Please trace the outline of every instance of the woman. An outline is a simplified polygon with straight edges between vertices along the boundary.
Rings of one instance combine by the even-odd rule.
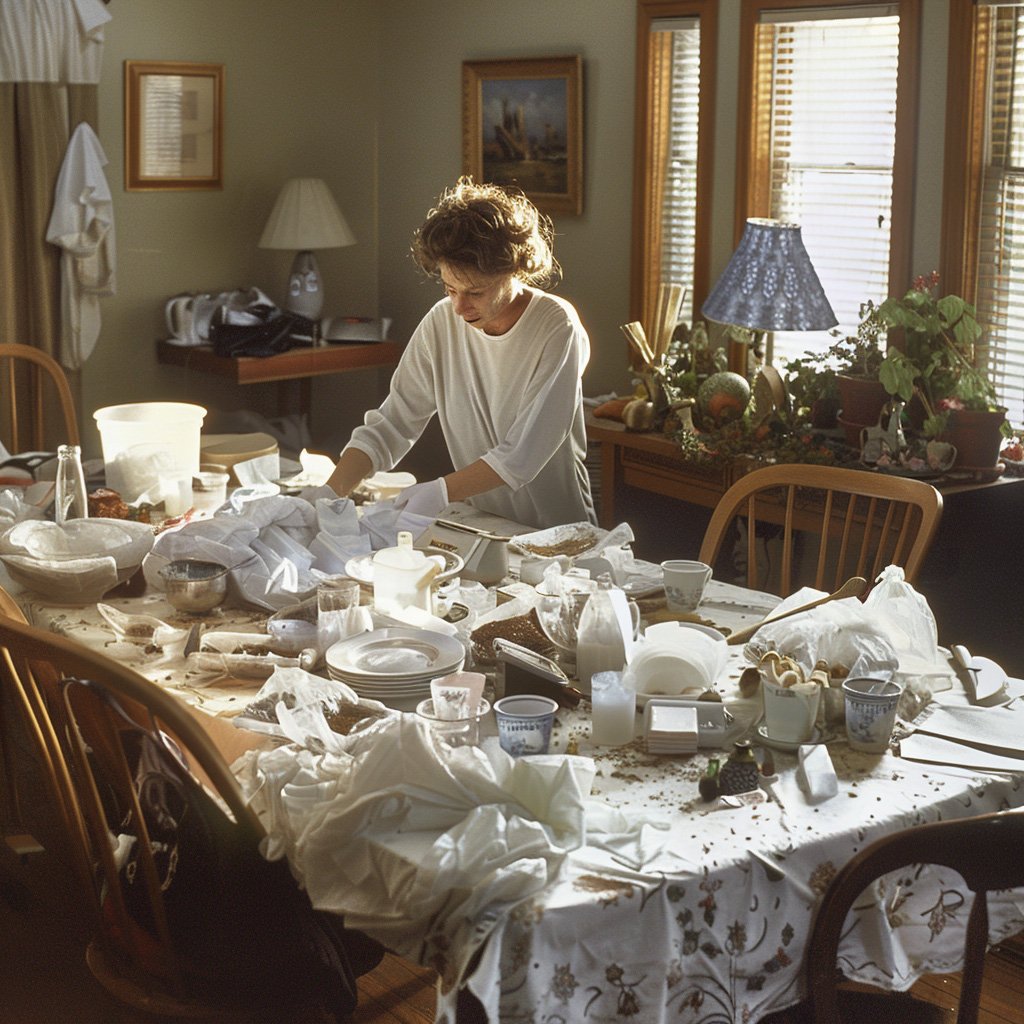
[[[392,469],[418,439],[432,416],[437,413],[455,472],[405,489],[395,501],[411,512],[435,518],[450,501],[469,500],[478,508],[536,528],[586,520],[596,522],[584,460],[587,446],[580,379],[589,359],[589,339],[574,308],[567,301],[540,290],[561,276],[552,252],[552,225],[524,196],[491,184],[478,185],[465,177],[444,193],[414,236],[412,255],[421,269],[441,282],[445,295],[418,324],[393,377],[387,399],[354,431],[327,484],[344,496],[369,474]]]

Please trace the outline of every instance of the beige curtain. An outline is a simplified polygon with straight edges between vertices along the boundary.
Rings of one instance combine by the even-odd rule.
[[[97,129],[98,87],[94,84],[65,85],[42,82],[0,82],[0,343],[20,343],[36,346],[60,361],[60,249],[44,240],[52,208],[55,185],[73,129],[84,120]],[[79,372],[68,373],[77,409],[81,409]],[[0,422],[6,422],[8,396],[0,394]],[[30,394],[28,378],[18,382],[17,389],[24,396]]]

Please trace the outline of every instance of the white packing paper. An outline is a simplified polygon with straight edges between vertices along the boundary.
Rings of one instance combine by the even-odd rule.
[[[315,907],[344,915],[349,926],[362,929],[400,954],[437,963],[446,989],[460,981],[472,955],[508,908],[542,889],[557,877],[569,852],[585,842],[584,807],[595,774],[589,758],[558,756],[513,760],[488,739],[483,747],[449,747],[417,716],[403,715],[383,720],[364,732],[333,740],[333,752],[316,755],[295,745],[251,755],[242,782],[268,829],[266,853],[273,859],[285,856]],[[448,958],[458,948],[459,960]]]

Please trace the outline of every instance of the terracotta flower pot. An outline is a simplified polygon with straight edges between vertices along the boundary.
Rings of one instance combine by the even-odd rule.
[[[1002,442],[1001,428],[1005,418],[1006,409],[999,409],[994,411],[962,409],[949,411],[946,428],[941,439],[954,445],[958,451],[953,469],[989,469],[996,466]]]
[[[839,422],[846,432],[846,442],[852,447],[860,448],[860,432],[864,427],[875,426],[878,422],[883,408],[890,397],[881,383],[875,378],[858,377],[839,374],[837,380],[840,398]]]

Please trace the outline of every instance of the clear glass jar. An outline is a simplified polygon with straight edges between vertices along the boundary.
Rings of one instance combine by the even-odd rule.
[[[61,445],[58,449],[58,459],[55,488],[55,520],[58,525],[68,520],[88,517],[88,507],[84,472],[81,461],[81,451],[79,445]]]

